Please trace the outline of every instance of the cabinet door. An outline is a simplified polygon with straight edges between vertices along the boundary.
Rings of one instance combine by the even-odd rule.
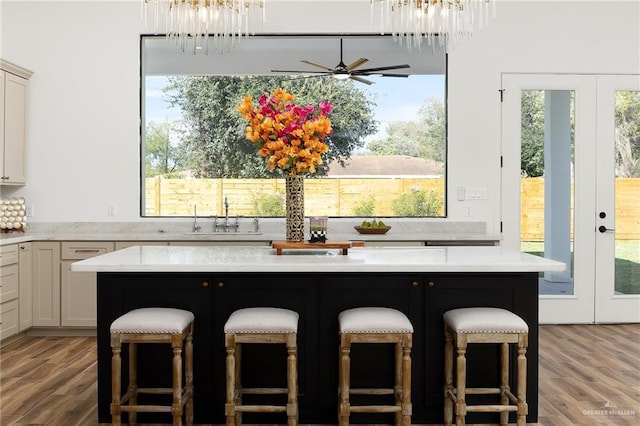
[[[18,263],[6,266],[0,267],[0,304],[11,300],[17,299],[19,294],[18,288],[18,270],[19,272]]]
[[[5,97],[4,116],[4,159],[2,178],[2,183],[19,184],[24,184],[26,180],[25,171],[26,133],[27,123],[26,119],[27,115],[27,80],[9,73],[5,73],[5,82],[4,93]]]
[[[23,331],[32,327],[33,319],[33,274],[32,270],[33,258],[32,243],[21,243],[19,246],[19,331]]]
[[[60,242],[35,242],[33,248],[33,326],[60,326]]]
[[[316,374],[318,367],[318,353],[327,349],[318,347],[318,330],[317,311],[315,307],[317,275],[289,274],[218,274],[213,281],[214,298],[213,353],[214,369],[225,372],[224,324],[231,313],[238,309],[252,307],[275,307],[293,310],[299,314],[298,331],[298,375],[299,403],[308,407],[316,405],[318,389],[312,386],[308,386],[310,374]],[[284,345],[253,345],[247,344],[242,347],[242,384],[247,387],[263,387],[267,386],[286,387],[286,365],[287,353]],[[214,382],[214,406],[224,407],[225,395],[225,384],[223,380]],[[261,417],[261,422],[275,424],[282,421],[282,415],[267,415]],[[215,417],[211,419],[211,423],[224,423],[223,410],[218,410]],[[300,423],[309,422],[302,416]]]
[[[8,302],[0,304],[0,340],[7,338],[18,333],[18,300],[13,300]]]
[[[195,378],[194,401],[195,419],[198,424],[209,424],[215,422],[209,420],[214,412],[219,414],[217,423],[224,423],[224,402],[220,405],[212,403],[211,388],[213,384],[224,383],[225,374],[224,351],[219,355],[223,357],[223,363],[212,368],[211,333],[213,321],[212,317],[210,276],[198,274],[150,273],[98,273],[99,316],[98,327],[98,379],[99,423],[110,423],[109,406],[111,399],[111,350],[109,336],[109,329],[111,322],[121,315],[133,309],[148,307],[165,307],[190,310],[194,315],[194,370]],[[138,355],[141,361],[138,366],[138,375],[139,383],[149,386],[171,387],[171,366],[172,352],[168,345],[148,344],[139,344]],[[138,422],[146,424],[164,424],[171,423],[171,413],[138,413]],[[127,348],[123,347],[122,357],[123,378],[128,370]],[[148,395],[149,400],[157,396]]]
[[[61,249],[61,273],[61,325],[65,327],[96,327],[97,319],[96,296],[96,288],[97,284],[95,272],[83,272],[71,271],[71,264],[77,261],[113,251],[114,247],[114,242],[62,242]]]

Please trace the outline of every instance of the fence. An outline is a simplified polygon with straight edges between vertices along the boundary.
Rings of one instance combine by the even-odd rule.
[[[284,179],[165,179],[161,177],[146,178],[145,199],[145,216],[193,216],[195,204],[199,215],[224,215],[224,199],[227,198],[229,206],[229,215],[252,216],[256,214],[255,199],[258,194],[281,194],[284,200],[285,186]],[[440,178],[334,178],[330,179],[305,179],[305,213],[310,216],[353,216],[356,207],[370,196],[375,200],[375,216],[393,216],[392,201],[401,194],[410,192],[416,188],[427,192],[434,191],[442,197],[444,193],[444,180]]]
[[[146,179],[145,198],[146,216],[192,216],[196,204],[199,216],[224,215],[224,197],[228,199],[230,216],[255,216],[255,194],[284,194],[284,179],[167,179],[157,177]],[[355,207],[369,196],[375,199],[375,216],[393,216],[392,201],[403,193],[408,193],[415,189],[434,191],[441,196],[444,192],[444,178],[390,178],[355,178],[309,179],[305,180],[305,209],[308,216],[352,216]],[[640,178],[621,178],[616,180],[616,239],[640,239]],[[522,178],[521,183],[521,240],[526,241],[544,241],[544,178]]]
[[[640,178],[617,178],[615,184],[615,210],[616,214],[615,223],[616,230],[615,235],[617,240],[640,240]],[[544,178],[522,178],[521,183],[521,241],[544,241]],[[573,200],[572,198],[571,215],[573,220]],[[573,231],[573,221],[570,227]],[[573,194],[573,183],[571,190]]]

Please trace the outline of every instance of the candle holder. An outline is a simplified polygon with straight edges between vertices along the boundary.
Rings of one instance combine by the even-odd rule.
[[[310,217],[310,243],[316,243],[320,242],[323,243],[327,241],[327,227],[328,217]]]

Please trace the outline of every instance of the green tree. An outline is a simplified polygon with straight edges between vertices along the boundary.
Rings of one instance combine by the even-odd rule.
[[[526,90],[522,92],[521,105],[521,168],[523,175],[530,177],[537,177],[544,175],[544,122],[545,110],[544,106],[545,102],[544,97],[545,92],[541,90]]]
[[[265,166],[266,160],[258,155],[256,149],[245,137],[246,122],[236,110],[247,93],[258,99],[263,93],[270,92],[279,87],[296,95],[295,103],[317,105],[322,101],[329,101],[335,107],[330,117],[334,131],[327,141],[330,150],[324,157],[324,164],[317,168],[317,176],[324,176],[328,170],[327,166],[333,159],[343,164],[354,150],[364,145],[364,138],[376,131],[372,102],[351,82],[346,82],[327,84],[326,79],[318,78],[283,79],[275,76],[182,76],[169,78],[170,83],[165,89],[169,103],[182,109],[183,115],[183,139],[184,149],[188,154],[188,165],[196,177],[221,178],[260,178],[278,176],[280,171],[270,171]]]
[[[615,95],[615,135],[616,157],[616,177],[640,177],[640,92],[634,91],[618,91]]]
[[[147,178],[160,175],[167,177],[174,176],[176,172],[184,170],[183,157],[184,154],[177,143],[172,143],[171,139],[172,123],[168,121],[162,123],[150,122],[146,125],[145,138],[145,169]]]
[[[446,136],[445,131],[446,116],[443,101],[437,98],[429,98],[419,110],[417,120],[413,121],[397,121],[390,124],[387,131],[388,135],[385,139],[370,142],[367,147],[372,154],[379,155],[404,155],[428,159],[440,162],[444,162]]]

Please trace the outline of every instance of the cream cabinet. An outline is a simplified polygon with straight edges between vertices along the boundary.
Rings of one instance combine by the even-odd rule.
[[[19,289],[19,267],[18,244],[12,244],[0,247],[0,339],[4,339],[18,333],[19,327],[19,309],[18,305]]]
[[[33,274],[33,326],[60,326],[60,242],[33,242],[33,266],[32,270]]]
[[[28,80],[32,74],[32,72],[6,61],[0,59],[0,184],[13,185],[24,184],[26,180],[26,166],[27,114],[28,88]]]
[[[18,245],[19,267],[19,326],[18,328],[20,332],[24,331],[32,327],[33,321],[33,281],[32,262],[33,258],[32,243],[22,243]]]
[[[96,327],[97,323],[97,281],[95,272],[80,272],[71,270],[71,264],[77,261],[85,259],[110,252],[114,250],[114,242],[61,242],[61,327]]]

